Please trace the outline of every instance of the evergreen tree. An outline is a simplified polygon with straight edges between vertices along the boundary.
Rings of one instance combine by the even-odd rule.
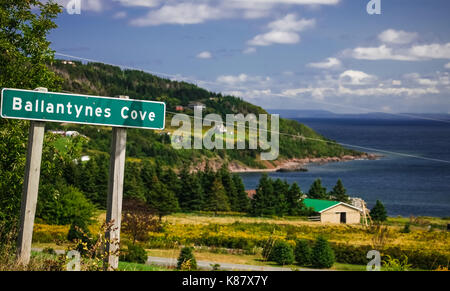
[[[224,188],[219,178],[215,178],[212,184],[211,191],[205,195],[206,197],[205,205],[204,209],[208,211],[213,211],[216,215],[218,211],[230,211],[229,201]]]
[[[169,190],[176,194],[181,191],[181,187],[179,178],[171,168],[169,168],[163,172],[162,176],[159,180],[167,186]]]
[[[162,183],[159,180],[155,175],[152,180],[152,187],[148,191],[146,195],[146,200],[149,207],[155,211],[158,215],[160,220],[161,220],[163,216],[168,215],[179,210],[179,205],[176,197],[174,193],[167,189],[167,187]]]
[[[308,192],[308,197],[312,199],[320,199],[325,200],[329,198],[327,194],[326,188],[322,186],[321,181],[321,179],[316,179],[311,186]]]
[[[138,163],[127,162],[126,165],[124,180],[124,197],[130,199],[132,198],[141,200],[145,200],[145,196],[146,188],[142,180],[141,175],[141,170]]]
[[[312,250],[307,240],[298,240],[295,247],[294,251],[295,259],[299,265],[304,266],[308,266],[311,264],[312,260]]]
[[[245,187],[241,177],[237,174],[233,174],[232,178],[236,189],[236,196],[237,206],[236,211],[243,212],[247,212],[249,211],[251,206],[249,197],[248,196],[246,190],[245,192]]]
[[[314,267],[321,268],[330,268],[333,266],[335,259],[334,253],[331,247],[326,239],[320,236],[319,236],[316,241],[314,246],[312,250],[312,263]]]
[[[187,167],[183,167],[180,172],[180,178],[181,190],[177,194],[181,210],[186,212],[191,211],[197,211],[202,210],[204,202],[204,195],[202,185],[198,174],[194,173],[190,174]]]
[[[82,164],[82,170],[80,174],[80,190],[82,190],[85,195],[90,201],[94,203],[99,204],[98,202],[102,200],[99,197],[99,193],[97,193],[97,185],[96,176],[99,172],[99,168],[97,162],[95,158],[91,158],[90,160]]]
[[[252,207],[251,214],[255,216],[270,215],[276,215],[276,201],[274,193],[273,183],[271,179],[264,173],[261,178],[252,201]]]
[[[345,189],[341,180],[342,179],[338,179],[338,180],[332,191],[331,191],[329,195],[334,197],[333,201],[334,200],[346,203],[350,203],[350,201],[349,197],[346,193],[346,189]]]
[[[383,222],[387,220],[387,212],[384,206],[381,201],[377,200],[376,203],[370,212],[370,215],[373,221],[379,222]]]
[[[287,192],[286,196],[286,200],[288,207],[288,215],[293,216],[297,216],[302,215],[302,211],[304,210],[305,206],[302,199],[302,193],[300,188],[297,183],[293,183]]]
[[[233,181],[233,179],[226,165],[224,164],[218,173],[220,176],[229,201],[231,211],[239,211],[239,202],[237,198],[237,191]]]
[[[181,249],[180,254],[177,261],[177,269],[182,270],[192,271],[197,269],[197,263],[195,257],[193,253],[193,248],[191,247],[185,247]]]
[[[146,160],[145,159],[142,163],[142,167],[140,175],[141,175],[141,179],[145,188],[147,189],[151,188],[153,177],[157,175],[156,174],[155,168],[150,161]]]
[[[276,215],[281,217],[287,215],[289,211],[289,205],[286,199],[287,194],[289,191],[289,186],[286,181],[282,181],[281,179],[277,179],[273,184],[275,203],[276,203],[275,210]]]

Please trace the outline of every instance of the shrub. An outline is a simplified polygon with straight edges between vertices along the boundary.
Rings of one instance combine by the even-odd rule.
[[[40,218],[45,222],[49,224],[66,225],[73,223],[75,221],[82,221],[89,225],[92,221],[92,216],[94,215],[95,207],[84,195],[81,191],[72,186],[57,184],[55,185],[43,185],[39,192],[39,197],[36,210],[36,217]]]
[[[312,250],[307,240],[300,240],[296,242],[296,246],[294,250],[295,259],[299,265],[306,266],[307,266],[311,264],[312,254]]]
[[[147,254],[144,248],[138,245],[134,245],[130,244],[129,246],[128,244],[128,249],[121,254],[120,259],[120,260],[133,263],[145,264],[147,260]]]
[[[409,233],[411,232],[410,227],[410,223],[406,223],[404,226],[404,227],[401,232],[404,233]]]
[[[321,268],[331,268],[335,262],[335,258],[334,253],[327,240],[323,237],[319,236],[316,241],[314,246],[312,250],[312,264],[314,267]]]
[[[292,246],[288,243],[284,241],[280,240],[275,243],[275,244],[269,256],[269,260],[274,261],[281,265],[293,264],[294,260],[294,254]]]
[[[273,249],[274,245],[276,242],[276,240],[272,237],[271,237],[264,243],[262,253],[262,257],[266,260],[268,260]]]
[[[191,247],[185,247],[181,249],[180,254],[178,258],[177,265],[177,269],[182,270],[196,270],[197,268],[197,263],[193,253],[193,248]]]

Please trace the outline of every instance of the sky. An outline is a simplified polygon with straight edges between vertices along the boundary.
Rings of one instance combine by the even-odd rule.
[[[58,27],[48,35],[57,58],[69,59],[68,55],[143,70],[176,80],[185,80],[212,91],[233,95],[268,109],[328,110],[339,113],[385,112],[390,113],[450,113],[450,0],[381,0],[381,14],[368,14],[366,7],[370,0],[160,0],[80,0],[80,14],[70,14],[75,10],[67,8],[68,2],[78,0],[57,0],[65,9],[57,20]]]

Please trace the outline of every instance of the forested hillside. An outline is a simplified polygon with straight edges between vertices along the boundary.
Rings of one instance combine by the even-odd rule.
[[[184,114],[193,115],[192,109],[187,108],[190,102],[201,102],[207,106],[202,114],[215,113],[221,114],[225,120],[225,115],[230,113],[255,114],[267,113],[264,109],[233,96],[224,96],[219,93],[210,92],[195,85],[184,82],[179,82],[161,78],[144,72],[132,70],[122,70],[118,67],[97,63],[83,64],[79,62],[66,63],[57,59],[50,67],[55,72],[64,79],[62,87],[63,91],[77,93],[102,96],[126,95],[133,99],[164,101],[167,105],[166,131],[161,133],[147,130],[129,129],[127,153],[128,157],[142,159],[153,159],[157,156],[159,161],[166,165],[178,167],[186,163],[203,161],[207,158],[225,162],[237,161],[246,166],[258,168],[263,168],[269,166],[259,161],[259,150],[174,150],[170,144],[170,137],[166,134],[170,129],[170,121],[177,106],[184,106]],[[324,157],[330,157],[356,154],[356,152],[328,142],[317,141],[317,139],[326,141],[326,138],[316,133],[311,129],[304,125],[292,120],[280,119],[280,132],[299,137],[280,135],[280,153],[279,160],[291,158]],[[109,149],[109,129],[105,128],[100,130],[96,127],[75,125],[66,125],[66,129],[76,130],[90,138],[84,148],[85,153],[107,153]],[[52,128],[60,127],[53,123]]]

